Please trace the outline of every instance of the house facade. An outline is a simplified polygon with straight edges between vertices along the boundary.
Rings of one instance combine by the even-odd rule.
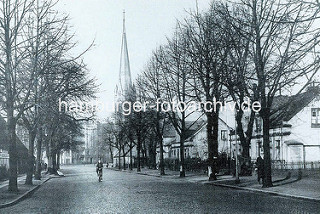
[[[1,170],[8,170],[9,168],[9,149],[10,145],[8,139],[8,134],[6,130],[6,122],[3,117],[0,116],[0,166]],[[27,168],[26,166],[28,158],[28,150],[25,144],[20,140],[19,136],[17,136],[16,145],[18,161],[17,163],[18,165],[18,173],[25,173]]]
[[[272,107],[271,106],[270,128],[270,151],[273,168],[320,168],[320,96],[319,89],[315,87],[309,87],[306,91],[297,95],[289,96],[275,96]],[[228,112],[228,117],[233,119],[233,123],[225,120],[219,119],[219,124],[218,149],[219,153],[224,153],[229,157],[234,158],[236,154],[241,155],[242,150],[239,137],[235,135],[235,131],[234,112]],[[193,125],[185,142],[185,157],[196,158],[203,160],[207,159],[207,144],[206,121],[201,124]],[[263,140],[263,123],[261,118],[258,113],[255,118],[252,138],[249,151],[252,163],[260,156],[264,157]],[[164,132],[164,158],[179,159],[180,151],[179,137],[172,128]],[[248,117],[244,116],[243,123],[245,129],[248,122]],[[159,148],[157,151],[157,161],[159,161]]]
[[[207,124],[206,120],[204,119],[196,122],[194,121],[186,121],[186,127],[189,127],[186,134],[187,136],[184,145],[185,158],[195,158],[203,160],[206,160],[208,157],[207,132],[206,128]],[[163,138],[164,152],[164,159],[180,159],[180,139],[178,134],[177,134],[172,126],[170,126],[165,129]],[[231,143],[230,134],[233,129],[223,120],[219,117],[218,128],[218,150],[220,154],[225,153],[229,158],[231,155],[231,150],[232,146]],[[158,147],[157,152],[157,162],[159,162],[159,156],[160,150]]]
[[[73,164],[73,154],[71,150],[69,150],[63,151],[65,150],[61,151],[60,155],[59,159],[60,157],[60,164],[65,165]]]
[[[280,168],[286,165],[291,165],[290,168],[305,168],[320,167],[320,98],[318,90],[310,88],[306,91],[298,95],[290,96],[279,96],[275,98],[271,111],[270,138],[270,150],[271,158],[276,168]],[[262,120],[258,116],[255,121],[254,135],[251,144],[250,155],[254,161],[259,155],[263,157],[264,153],[263,149]]]

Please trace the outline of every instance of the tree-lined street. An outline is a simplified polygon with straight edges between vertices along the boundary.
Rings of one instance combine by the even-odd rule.
[[[237,190],[199,183],[192,183],[180,178],[174,179],[141,175],[130,173],[104,169],[103,181],[99,184],[93,164],[83,166],[71,166],[63,167],[62,170],[65,174],[65,177],[51,179],[37,190],[32,196],[16,205],[1,210],[1,213],[317,213],[320,208],[319,203],[293,199],[259,193]]]
[[[153,22],[150,28],[162,28],[156,24],[156,12],[149,21],[147,11],[154,11],[147,0],[142,13],[129,3],[120,11],[109,1],[91,1],[81,10],[81,3],[67,11],[61,8],[67,5],[67,0],[4,0],[0,6],[0,213],[319,213],[320,207],[320,49],[319,5],[309,1],[285,0],[207,0],[207,7],[195,0],[193,7],[187,9],[185,0],[175,6],[185,10],[184,16],[168,15],[169,7],[165,4],[156,6],[157,12],[176,20],[171,30],[160,32],[166,39],[162,41],[156,34],[149,33],[146,23],[133,20],[143,14],[145,21]],[[118,54],[110,43],[116,43],[120,54],[120,66],[115,69],[111,66],[113,59],[107,53]],[[140,52],[131,45],[140,41],[148,45],[146,51]],[[101,163],[105,165],[103,181],[98,183],[97,173],[101,167]],[[104,21],[118,22],[113,12],[122,14],[122,26]],[[83,31],[75,25],[78,21],[93,28]],[[93,59],[87,56],[104,46],[108,46]],[[102,100],[101,93],[112,94],[113,99]],[[112,90],[103,90],[108,83],[107,79],[114,84]],[[149,45],[147,37],[153,37],[157,44]],[[106,36],[116,33],[121,42]],[[86,32],[95,32],[97,37],[90,39]],[[99,63],[98,59],[104,59],[107,64]],[[101,117],[100,113],[108,113],[108,117]],[[77,18],[71,13],[80,11]],[[141,30],[134,22],[146,28]]]

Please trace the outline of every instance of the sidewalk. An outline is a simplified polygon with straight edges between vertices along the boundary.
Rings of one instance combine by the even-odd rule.
[[[12,193],[8,192],[8,186],[9,182],[8,180],[0,182],[0,209],[6,207],[13,205],[17,203],[25,198],[29,196],[44,183],[49,180],[53,176],[42,173],[42,177],[41,180],[34,180],[33,178],[33,185],[25,185],[26,175],[19,176],[18,179],[18,186],[19,192],[17,193]]]
[[[179,178],[179,172],[175,171],[165,170],[166,175],[161,176],[158,170],[146,169],[142,168],[140,172],[136,172],[136,169],[132,170],[121,170],[130,173],[135,173],[144,175],[153,176],[171,179],[177,179],[198,183],[213,185],[243,190],[259,192],[293,198],[310,200],[320,202],[320,172],[315,171],[314,175],[306,175],[302,174],[302,178],[300,179],[297,173],[292,173],[291,178],[286,178],[287,173],[277,174],[272,176],[273,182],[273,187],[267,188],[262,188],[262,185],[258,183],[256,175],[240,177],[240,183],[238,184],[235,183],[235,178],[230,175],[225,175],[217,176],[217,180],[213,181],[208,181],[207,175],[199,173],[193,172],[186,172],[186,178]]]
[[[186,177],[182,178],[180,178],[180,172],[178,171],[165,170],[165,175],[160,175],[160,174],[159,170],[149,169],[145,168],[141,168],[141,172],[137,172],[137,170],[136,168],[132,170],[127,169],[125,170],[120,170],[116,168],[106,168],[112,170],[130,173],[134,173],[142,175],[150,176],[167,178],[170,179],[177,179],[181,180],[183,179],[192,182],[204,182],[208,180],[208,178],[206,175],[206,174],[198,172],[188,172],[186,173]]]

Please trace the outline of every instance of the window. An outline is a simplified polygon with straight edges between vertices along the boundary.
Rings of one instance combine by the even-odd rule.
[[[320,128],[320,108],[312,108],[311,111],[311,128]]]
[[[225,140],[223,141],[227,140],[227,130],[221,130],[221,140]]]
[[[280,140],[276,140],[275,143],[275,160],[280,160]]]

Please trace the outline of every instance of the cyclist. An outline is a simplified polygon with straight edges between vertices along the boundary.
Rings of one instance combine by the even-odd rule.
[[[100,158],[99,157],[98,163],[96,165],[96,172],[99,177],[99,173],[101,173],[101,179],[102,181],[102,176],[103,164]]]

